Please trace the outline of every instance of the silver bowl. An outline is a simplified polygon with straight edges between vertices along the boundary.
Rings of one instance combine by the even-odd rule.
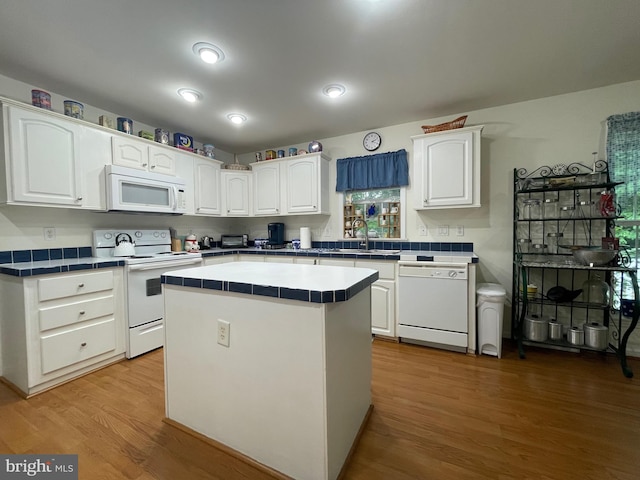
[[[596,248],[577,248],[572,250],[572,254],[575,260],[582,265],[601,266],[607,265],[615,259],[619,251],[615,250]]]

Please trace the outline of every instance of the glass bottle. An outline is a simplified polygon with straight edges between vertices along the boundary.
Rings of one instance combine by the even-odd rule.
[[[585,302],[597,305],[609,305],[609,285],[601,279],[600,274],[594,274],[582,284],[582,295]]]
[[[558,214],[559,202],[557,198],[545,198],[543,205],[544,212],[543,214],[545,219],[553,219],[558,218]]]

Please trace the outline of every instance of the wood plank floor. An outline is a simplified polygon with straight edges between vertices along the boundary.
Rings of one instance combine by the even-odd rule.
[[[640,361],[632,358],[629,363],[638,377],[626,380],[615,357],[595,354],[574,354],[529,348],[526,360],[520,360],[511,345],[505,345],[502,360],[486,356],[476,357],[410,345],[375,340],[373,347],[373,393],[374,411],[345,474],[346,479],[370,480],[439,479],[599,479],[637,480],[640,476]],[[4,385],[0,384],[0,453],[78,453],[80,479],[172,479],[244,479],[259,480],[271,477],[162,422],[164,410],[162,353],[161,349],[130,361],[124,361],[24,401]]]

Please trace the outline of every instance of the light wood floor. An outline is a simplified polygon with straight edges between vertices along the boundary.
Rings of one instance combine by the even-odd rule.
[[[373,346],[373,395],[374,411],[344,478],[364,480],[445,479],[474,479],[635,480],[640,478],[640,360],[629,361],[638,378],[625,379],[614,356],[566,353],[528,348],[528,359],[520,360],[512,347],[506,344],[501,360],[486,356],[475,357],[432,349],[376,340]],[[163,423],[163,351],[159,350],[130,361],[124,361],[25,401],[0,383],[0,453],[78,453],[80,479],[187,479],[262,480],[270,477],[196,439]]]

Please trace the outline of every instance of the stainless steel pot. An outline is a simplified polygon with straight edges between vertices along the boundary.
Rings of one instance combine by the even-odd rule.
[[[524,334],[526,338],[532,341],[543,342],[547,340],[549,331],[548,323],[548,319],[541,318],[536,315],[533,315],[525,317]]]
[[[567,338],[568,342],[572,345],[576,345],[576,346],[584,344],[584,331],[578,327],[571,327],[567,334]]]
[[[562,323],[559,323],[555,320],[553,320],[548,323],[549,331],[549,338],[552,340],[561,340],[563,337],[563,327]]]
[[[600,350],[604,350],[608,347],[609,341],[609,332],[607,327],[593,321],[592,323],[584,324],[584,342],[586,346]]]

